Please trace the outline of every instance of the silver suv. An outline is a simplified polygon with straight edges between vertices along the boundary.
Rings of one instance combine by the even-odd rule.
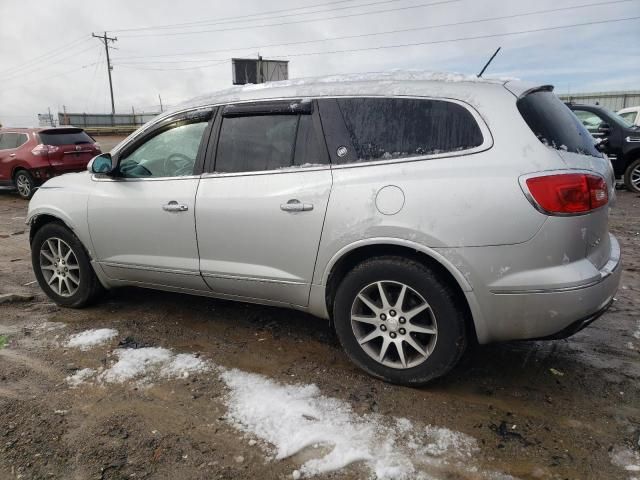
[[[594,147],[591,136],[549,87],[510,81],[479,81],[464,77],[396,73],[376,76],[338,77],[237,88],[187,104],[150,122],[108,153],[94,158],[87,171],[51,179],[38,190],[28,206],[33,267],[41,288],[59,305],[82,308],[103,290],[128,285],[294,308],[330,320],[347,354],[357,365],[376,377],[399,384],[420,385],[444,374],[456,364],[468,343],[565,337],[579,330],[601,315],[612,302],[620,277],[620,248],[608,231],[608,210],[614,194],[611,165]]]

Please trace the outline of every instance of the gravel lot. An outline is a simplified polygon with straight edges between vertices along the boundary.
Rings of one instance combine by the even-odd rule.
[[[567,340],[494,345],[472,348],[452,374],[424,389],[410,389],[388,385],[369,378],[348,362],[325,322],[293,311],[129,288],[112,293],[96,306],[82,310],[61,309],[50,302],[33,282],[25,217],[28,204],[9,191],[0,191],[0,293],[17,294],[13,302],[0,304],[0,478],[120,479],[129,478],[178,479],[247,479],[296,478],[312,460],[332,451],[329,446],[314,443],[290,456],[276,454],[264,434],[238,424],[243,398],[271,408],[288,386],[316,384],[318,389],[294,390],[321,397],[318,415],[302,414],[305,428],[345,417],[362,425],[384,426],[396,442],[388,445],[372,442],[372,458],[314,478],[371,478],[377,458],[396,454],[410,463],[408,478],[463,479],[505,478],[538,479],[632,479],[640,476],[640,196],[619,190],[610,226],[623,247],[624,271],[616,304],[592,326]],[[189,363],[190,367],[174,376],[159,368],[143,378],[111,380],[115,363],[132,350],[154,352]],[[81,348],[68,343],[71,335],[97,328],[117,331],[103,331],[103,343]],[[248,379],[249,397],[228,379],[230,370],[238,378]],[[286,409],[278,412],[284,425],[294,413]],[[391,427],[400,417],[409,420]],[[350,425],[341,425],[339,431],[349,431]],[[379,431],[358,434],[381,435]]]

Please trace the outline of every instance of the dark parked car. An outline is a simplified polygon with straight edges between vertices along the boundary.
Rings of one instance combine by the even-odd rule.
[[[80,128],[70,127],[61,127],[57,128],[0,128],[0,185],[14,185],[17,189],[20,196],[26,199],[31,198],[37,186],[52,177],[65,173],[85,170],[88,162],[95,156],[102,152],[93,138]]]
[[[622,178],[626,187],[631,191],[640,193],[640,127],[635,126],[617,114],[601,106],[572,104],[567,105],[592,135],[597,139],[601,140],[600,150],[610,158],[617,178]]]

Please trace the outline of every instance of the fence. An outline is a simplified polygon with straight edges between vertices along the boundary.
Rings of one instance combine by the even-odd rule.
[[[83,128],[90,133],[129,133],[133,131],[158,115],[160,113],[155,113],[125,114],[105,114],[83,113],[58,113],[58,123],[60,126],[65,125],[71,125]]]
[[[640,91],[613,91],[611,92],[579,93],[575,94],[559,94],[560,99],[566,102],[580,103],[584,104],[599,105],[614,111],[617,111],[623,108],[636,106],[640,106]]]

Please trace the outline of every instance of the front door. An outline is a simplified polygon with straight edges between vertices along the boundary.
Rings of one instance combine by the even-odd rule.
[[[256,299],[303,306],[307,304],[323,223],[332,183],[332,177],[325,144],[320,134],[319,118],[311,111],[312,103],[288,101],[281,103],[235,105],[226,107],[216,127],[219,133],[215,163],[203,177],[198,189],[196,205],[196,219],[201,273],[214,292],[233,298]]]
[[[94,183],[88,206],[89,226],[95,257],[107,276],[113,279],[153,286],[168,286],[192,290],[209,290],[200,275],[194,216],[195,198],[199,180],[197,160],[204,157],[210,112],[198,115],[183,115],[167,120],[118,154],[117,175],[108,176],[94,175]]]

